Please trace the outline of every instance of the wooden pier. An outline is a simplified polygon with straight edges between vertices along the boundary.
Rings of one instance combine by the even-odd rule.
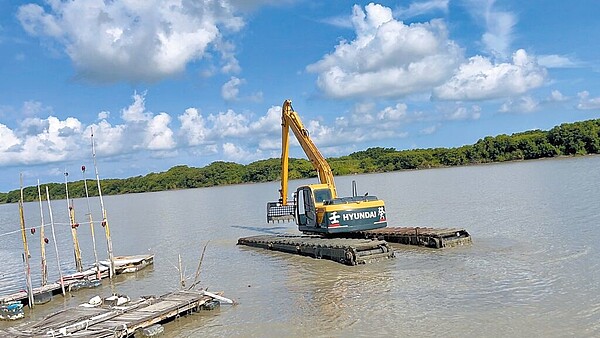
[[[76,337],[94,337],[98,338],[111,337],[129,337],[159,323],[163,323],[204,309],[211,309],[215,307],[215,303],[219,301],[232,302],[228,299],[202,290],[193,290],[189,291],[178,291],[166,294],[159,297],[146,297],[120,305],[103,305],[94,307],[90,304],[85,304],[52,314],[37,322],[29,323],[0,331],[0,337],[36,337],[40,336],[57,337],[65,336]]]
[[[115,267],[116,274],[128,273],[140,270],[153,263],[154,255],[137,255],[135,256],[123,256],[115,257]],[[64,287],[66,292],[71,292],[76,290],[75,286],[80,284],[83,281],[93,281],[97,280],[97,272],[95,268],[91,268],[80,273],[76,273],[63,276]],[[60,281],[49,283],[41,287],[33,288],[33,299],[42,295],[56,295],[62,293],[62,287]],[[27,291],[23,290],[7,295],[0,295],[0,303],[7,303],[13,301],[19,301],[26,306],[29,303]],[[107,278],[109,273],[109,266],[100,264],[101,279]]]

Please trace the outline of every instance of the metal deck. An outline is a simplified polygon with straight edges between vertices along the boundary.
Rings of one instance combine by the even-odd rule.
[[[326,259],[349,265],[364,264],[373,261],[381,259],[394,257],[394,252],[390,245],[383,240],[369,239],[331,238],[326,238],[316,235],[280,235],[263,235],[240,238],[237,245],[244,245],[312,257],[322,259]]]
[[[342,234],[346,238],[375,238],[384,240],[393,243],[426,247],[439,249],[443,248],[467,245],[471,244],[472,240],[470,235],[465,229],[459,228],[399,227],[389,227],[379,229]]]

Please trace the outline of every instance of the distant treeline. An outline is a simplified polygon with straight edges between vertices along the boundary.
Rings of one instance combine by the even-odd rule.
[[[393,148],[384,148],[378,147],[356,152],[344,157],[327,159],[335,175],[343,175],[363,173],[385,172],[410,169],[418,169],[544,158],[566,155],[600,154],[600,119],[586,121],[562,124],[547,131],[535,130],[507,135],[489,136],[479,140],[475,144],[452,148],[439,148],[404,150],[400,151]],[[221,185],[275,181],[280,179],[280,159],[276,158],[253,162],[247,165],[218,161],[201,168],[189,167],[184,165],[172,167],[169,171],[121,179],[105,179],[101,181],[103,195],[134,193],[216,186]],[[290,159],[289,170],[289,179],[316,177],[316,173],[309,161],[304,159]],[[69,183],[69,192],[72,197],[85,197],[83,180]],[[65,199],[65,184],[53,183],[48,185],[52,197],[56,199]],[[19,189],[6,193],[0,193],[0,203],[14,203],[19,201]],[[37,200],[37,187],[28,187],[24,189],[25,201]],[[97,196],[97,186],[95,181],[88,180],[90,196]]]

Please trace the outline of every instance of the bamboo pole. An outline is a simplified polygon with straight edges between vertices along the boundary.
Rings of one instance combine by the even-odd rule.
[[[40,232],[41,254],[41,271],[42,277],[41,282],[41,286],[45,286],[47,283],[48,271],[47,267],[46,254],[46,250],[45,248],[47,239],[45,237],[45,229],[43,209],[41,192],[39,180],[38,178],[37,183],[38,196],[39,202],[41,222]]]
[[[103,219],[101,223],[105,230],[105,234],[107,243],[107,247],[109,260],[109,277],[112,279],[115,275],[115,266],[113,253],[112,246],[112,242],[110,234],[110,229],[107,217],[107,213],[104,204],[101,190],[101,186],[98,171],[97,165],[95,148],[95,144],[93,136],[93,127],[91,131],[92,153],[96,179],[97,183],[99,197],[101,206],[102,214]]]
[[[80,248],[77,233],[77,228],[79,225],[75,220],[75,212],[73,202],[69,202],[68,179],[68,172],[65,171],[64,176],[65,174],[65,182],[66,198],[69,215],[69,219],[71,228],[71,233],[73,242],[75,263],[77,272],[82,272],[83,268]]]
[[[25,267],[26,283],[28,298],[28,305],[30,309],[34,307],[33,293],[31,280],[30,269],[30,263],[29,261],[30,255],[27,242],[24,212],[23,180],[22,172],[20,175],[20,197],[19,204],[20,224],[23,244],[24,246],[24,252],[23,256],[25,263]]]
[[[181,254],[178,254],[178,262],[180,277],[180,285],[182,290],[185,289],[185,280],[182,264]]]
[[[84,185],[87,205],[89,224],[90,222],[91,235],[92,239],[94,256],[95,260],[95,264],[97,275],[97,279],[101,281],[101,274],[96,245],[94,226],[89,198],[89,193],[86,179],[85,174],[86,169],[85,166],[81,166]]]
[[[45,187],[50,219],[51,229],[54,246],[56,254],[57,265],[60,278],[60,283],[63,297],[66,294],[64,284],[64,279],[61,267],[58,249],[56,237],[52,210],[51,205],[50,197],[48,188],[47,186]]]

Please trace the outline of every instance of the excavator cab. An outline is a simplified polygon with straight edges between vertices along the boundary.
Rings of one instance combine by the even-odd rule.
[[[327,184],[315,184],[300,187],[296,190],[294,203],[295,207],[295,219],[300,231],[308,233],[317,233],[330,234],[377,229],[387,226],[387,222],[384,203],[375,196],[359,196],[332,198],[332,191]]]
[[[329,187],[325,184],[316,184],[314,185],[302,186],[297,189],[295,196],[295,218],[300,231],[314,232],[320,222],[318,217],[322,220],[323,215],[322,208],[324,202],[332,199],[332,193]],[[319,208],[319,213],[317,212],[317,208]]]

